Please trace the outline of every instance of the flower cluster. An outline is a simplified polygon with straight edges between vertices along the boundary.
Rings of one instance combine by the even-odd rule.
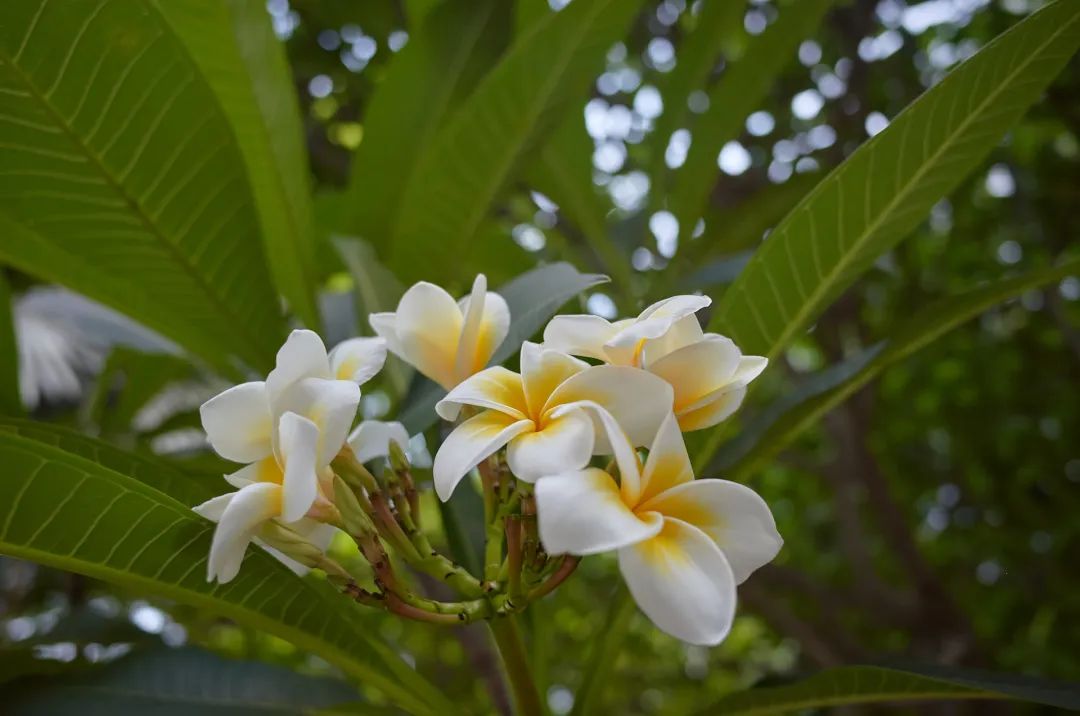
[[[592,315],[556,315],[545,328],[542,343],[522,343],[517,373],[502,366],[485,367],[508,334],[511,316],[504,298],[488,290],[482,274],[460,302],[432,283],[418,283],[404,294],[395,312],[369,316],[377,338],[349,339],[328,353],[318,335],[302,329],[291,333],[265,381],[243,383],[206,402],[200,412],[211,445],[222,457],[245,465],[225,478],[236,490],[194,508],[216,523],[208,564],[208,579],[225,582],[236,576],[248,545],[255,540],[298,570],[316,566],[357,601],[435,623],[456,623],[518,611],[565,580],[582,556],[613,551],[634,600],[659,628],[692,644],[717,644],[727,635],[734,614],[736,585],[775,556],[783,544],[766,503],[747,487],[720,479],[695,479],[682,433],[714,426],[737,410],[749,384],[767,366],[764,357],[744,356],[730,339],[702,331],[695,313],[711,303],[705,296],[676,296],[651,305],[636,317],[612,323]],[[445,502],[468,474],[478,474],[484,497],[487,541],[483,576],[472,575],[434,550],[420,526],[420,498],[406,448],[410,438],[401,424],[364,421],[351,433],[363,384],[381,370],[388,349],[448,391],[435,407],[439,417],[456,424],[438,447],[431,470],[435,492]],[[324,552],[336,530],[349,533],[372,568],[374,590],[366,588]],[[416,594],[388,553],[457,589],[463,601],[442,603]]]

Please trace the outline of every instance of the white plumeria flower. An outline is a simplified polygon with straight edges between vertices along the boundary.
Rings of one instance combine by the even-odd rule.
[[[235,576],[247,545],[262,524],[273,518],[292,525],[308,517],[324,517],[332,496],[332,473],[327,468],[345,442],[360,401],[359,381],[366,381],[379,370],[385,358],[385,345],[381,339],[357,339],[345,342],[328,355],[319,337],[310,331],[293,331],[277,356],[277,363],[266,382],[254,381],[232,387],[200,406],[202,424],[215,451],[225,459],[248,464],[225,479],[240,490],[194,508],[201,514],[219,515],[208,567],[208,578],[226,582]],[[348,376],[346,380],[335,379],[337,375]]]
[[[289,411],[281,417],[275,456],[253,463],[225,478],[239,490],[212,499],[194,508],[196,512],[218,523],[212,540],[207,573],[208,581],[228,582],[236,576],[247,548],[263,524],[272,519],[292,524],[302,534],[314,534],[315,528],[308,515],[317,516],[330,504],[332,485],[319,480],[317,472],[319,429],[314,422]]]
[[[687,295],[668,298],[646,308],[637,318],[611,322],[594,315],[555,316],[544,331],[544,345],[571,354],[594,358],[615,365],[629,365],[645,369],[665,379],[674,389],[674,410],[682,431],[700,430],[715,425],[733,414],[745,399],[747,385],[765,369],[768,359],[757,356],[745,356],[728,337],[703,333],[694,313],[712,303],[708,297]]]
[[[431,458],[421,433],[411,438],[401,422],[386,422],[374,420],[366,420],[361,422],[349,436],[347,442],[359,461],[365,463],[375,459],[388,457],[390,453],[390,442],[396,442],[402,449],[413,467],[426,468],[431,466]]]
[[[497,293],[487,291],[486,277],[482,273],[476,277],[470,295],[456,301],[441,287],[425,282],[416,283],[402,297],[395,312],[377,313],[369,315],[369,322],[378,335],[386,340],[391,351],[413,366],[421,373],[449,390],[485,367],[509,331],[510,313],[505,300]]]
[[[608,440],[595,430],[589,408],[598,405],[617,417],[635,445],[647,444],[673,403],[672,388],[662,380],[636,368],[617,366],[593,366],[560,352],[527,341],[521,346],[520,375],[502,367],[488,368],[466,380],[436,405],[436,412],[446,420],[455,420],[464,405],[485,409],[458,426],[445,440],[435,456],[433,471],[435,489],[445,502],[466,473],[506,444],[508,465],[516,477],[530,483],[543,476],[583,467],[594,453],[609,452]]]
[[[695,479],[675,416],[669,416],[659,429],[643,470],[636,453],[612,416],[600,413],[615,451],[620,477],[619,483],[604,470],[593,468],[540,478],[535,489],[540,539],[549,553],[585,555],[617,550],[620,570],[638,606],[660,629],[688,643],[714,646],[726,637],[734,616],[737,584],[775,557],[783,543],[767,504],[746,486],[719,479]]]

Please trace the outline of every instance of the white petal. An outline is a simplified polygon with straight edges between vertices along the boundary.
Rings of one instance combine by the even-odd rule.
[[[783,541],[777,530],[773,516],[764,500],[752,490],[737,483],[716,479],[699,479],[675,487],[662,493],[644,505],[639,509],[655,510],[665,515],[693,525],[709,535],[724,552],[731,567],[737,583],[741,583],[754,571],[772,560],[782,547]]]
[[[286,522],[293,522],[303,517],[313,505],[318,494],[318,481],[316,464],[320,434],[318,426],[310,420],[294,413],[289,412],[282,416],[279,423],[280,443],[284,468],[282,519]]]
[[[548,419],[555,419],[565,414],[578,412],[583,409],[588,410],[594,419],[594,429],[598,424],[599,430],[595,436],[596,442],[603,438],[614,454],[619,473],[620,490],[623,502],[627,505],[636,505],[639,500],[641,488],[641,465],[637,454],[625,433],[612,415],[599,404],[589,401],[581,401],[559,407],[550,413]]]
[[[284,476],[278,463],[274,456],[270,456],[259,461],[248,465],[233,473],[225,475],[225,480],[231,485],[239,489],[249,484],[260,482],[270,482],[279,484],[283,482]]]
[[[615,335],[616,329],[610,322],[598,316],[584,314],[580,315],[564,315],[556,316],[547,324],[543,335],[544,347],[575,355],[602,360],[608,360],[603,345]]]
[[[677,420],[673,414],[669,414],[661,425],[653,442],[642,474],[640,502],[644,502],[656,495],[677,485],[694,480],[692,465]]]
[[[553,390],[570,377],[588,368],[589,364],[560,351],[551,349],[526,340],[522,345],[520,353],[521,378],[530,415],[539,415]]]
[[[378,458],[388,457],[390,453],[390,441],[397,442],[404,452],[409,444],[409,436],[403,425],[399,422],[387,422],[372,420],[365,420],[357,427],[348,438],[348,443],[359,462],[366,462]]]
[[[499,365],[482,371],[468,378],[449,392],[436,406],[436,413],[445,420],[456,420],[462,406],[467,405],[492,409],[520,419],[527,417],[528,411],[521,376]]]
[[[227,494],[218,496],[192,508],[194,512],[207,519],[213,522],[219,522],[225,510],[235,493],[229,493]]]
[[[689,315],[674,322],[669,330],[660,338],[645,341],[641,355],[641,367],[648,368],[655,361],[670,353],[686,346],[700,342],[706,337],[702,330],[696,315]]]
[[[257,461],[272,453],[272,423],[265,382],[250,382],[235,386],[210,399],[199,408],[203,427],[214,450],[225,459],[245,463]]]
[[[295,413],[311,421],[316,425],[318,433],[317,467],[322,468],[329,464],[343,446],[356,415],[360,397],[360,388],[355,382],[314,378],[305,378],[291,386],[282,396],[276,406],[279,415],[288,412]]]
[[[618,554],[620,569],[632,595],[640,608],[660,629],[685,642],[700,645],[716,645],[728,635],[734,617],[736,598],[736,583],[723,553],[709,537],[693,526],[665,518],[663,528],[658,535],[648,540],[620,549]]]
[[[267,389],[272,407],[291,385],[305,378],[331,378],[329,362],[326,350],[322,340],[314,331],[299,329],[291,332],[288,338],[277,354],[275,367],[267,377]]]
[[[746,395],[747,390],[746,386],[740,383],[734,383],[712,393],[698,401],[691,406],[680,411],[678,417],[681,429],[686,432],[704,429],[716,425],[735,413],[742,403]]]
[[[459,302],[459,307],[464,317],[464,321],[455,359],[456,380],[460,381],[484,368],[508,332],[510,319],[509,309],[505,301],[499,294],[485,290],[487,286],[486,277],[480,273],[475,280],[470,295]]]
[[[398,305],[395,328],[402,351],[402,357],[420,372],[449,390],[456,385],[455,360],[464,320],[460,309],[455,301],[445,290],[431,283],[419,282],[406,291]]]
[[[400,357],[404,358],[404,351],[402,345],[398,339],[396,327],[397,321],[396,314],[392,312],[382,312],[369,314],[369,324],[378,336],[384,339],[387,343],[388,349]]]
[[[208,581],[229,582],[238,572],[246,550],[254,534],[262,523],[281,513],[281,487],[270,483],[258,483],[246,487],[233,494],[233,498],[224,509],[213,536],[208,563]]]
[[[621,330],[606,342],[605,348],[625,348],[642,346],[642,341],[661,338],[669,331],[676,322],[711,304],[711,299],[704,296],[683,295],[662,300],[646,308],[632,324]]]
[[[468,472],[516,436],[533,429],[532,421],[518,419],[493,410],[487,410],[458,425],[443,442],[436,455],[433,468],[434,485],[439,498],[444,501],[449,499],[457,485]]]
[[[369,380],[381,370],[385,362],[387,350],[387,341],[380,337],[375,338],[355,338],[344,341],[336,346],[329,354],[330,367],[332,375],[335,379],[352,381],[361,385]]]
[[[549,397],[545,410],[550,410],[557,406],[580,401],[589,401],[597,403],[613,415],[634,446],[646,446],[651,443],[662,421],[672,411],[673,399],[673,390],[667,382],[645,371],[636,368],[612,366],[592,366],[566,380]],[[596,452],[606,453],[611,451],[606,440],[597,439]]]
[[[659,532],[663,521],[656,512],[639,519],[621,500],[619,488],[609,474],[597,468],[590,469],[543,477],[536,483],[535,490],[539,536],[546,550],[552,554],[588,555],[609,551],[651,538]]]
[[[734,376],[734,379],[745,384],[749,383],[760,375],[764,371],[768,364],[768,359],[760,356],[744,356],[740,359],[739,364]]]
[[[571,410],[557,418],[546,421],[541,430],[522,434],[512,440],[508,445],[507,462],[514,475],[525,482],[534,482],[542,477],[582,469],[587,465],[592,455],[595,435],[592,420],[583,410]]]
[[[676,411],[683,410],[706,395],[732,382],[741,357],[740,351],[731,340],[720,336],[712,336],[674,351],[650,364],[648,370],[669,382],[674,387]]]

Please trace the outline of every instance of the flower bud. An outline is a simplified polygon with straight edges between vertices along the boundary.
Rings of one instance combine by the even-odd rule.
[[[408,472],[411,468],[411,464],[402,446],[396,441],[392,439],[388,442],[389,452],[389,459],[391,467],[396,473]]]
[[[258,535],[266,544],[281,552],[288,557],[309,568],[320,566],[324,556],[323,551],[318,547],[293,530],[274,520],[269,520],[261,526]]]
[[[369,515],[365,512],[353,491],[340,476],[335,475],[334,482],[334,496],[335,504],[340,514],[344,528],[352,537],[360,537],[375,533],[375,527]]]

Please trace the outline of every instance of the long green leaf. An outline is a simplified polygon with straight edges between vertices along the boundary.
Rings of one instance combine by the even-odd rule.
[[[799,0],[781,7],[779,18],[760,35],[752,39],[743,55],[731,64],[709,94],[709,109],[691,125],[692,141],[685,162],[673,176],[668,206],[678,221],[680,238],[687,243],[698,220],[702,217],[717,176],[717,157],[725,143],[738,137],[747,117],[762,104],[780,74],[795,58],[799,43],[812,35],[835,0]]]
[[[62,426],[36,421],[11,418],[0,418],[0,433],[10,433],[44,444],[83,458],[110,470],[137,480],[185,505],[196,505],[227,490],[222,476],[196,473],[185,470],[161,457],[125,450]]]
[[[67,673],[21,679],[0,689],[8,716],[23,716],[77,714],[81,716],[150,713],[160,716],[257,716],[261,714],[310,713],[314,710],[356,700],[357,692],[346,684],[332,679],[303,675],[281,667],[259,662],[245,662],[226,659],[206,651],[188,647],[137,652],[112,663],[74,675]]]
[[[319,327],[319,315],[315,299],[315,236],[313,227],[308,164],[297,99],[282,44],[274,34],[264,1],[258,0],[155,0],[155,5],[184,44],[207,79],[235,133],[243,157],[256,204],[265,252],[275,283],[296,314],[310,327]]]
[[[498,0],[468,0],[463,2],[444,2],[425,14],[418,30],[391,63],[364,117],[364,136],[353,161],[347,194],[351,213],[342,229],[364,238],[385,253],[401,204],[403,192],[413,176],[421,156],[454,106],[460,102],[497,60],[509,35],[509,3]]]
[[[219,366],[228,366],[230,353],[261,369],[269,366],[285,328],[258,239],[259,225],[235,135],[213,92],[185,48],[146,0],[101,0],[97,2],[42,2],[38,0],[7,0],[0,10],[0,147],[5,155],[0,181],[0,258],[27,272],[69,286],[134,317]]]
[[[433,140],[425,153],[402,200],[400,219],[391,248],[389,266],[407,281],[422,277],[434,265],[446,270],[466,263],[490,208],[508,182],[513,179],[531,150],[536,149],[561,119],[569,103],[584,96],[588,83],[600,68],[607,49],[623,35],[641,3],[635,0],[576,0],[566,8],[545,18],[531,31],[520,38]]]
[[[1075,684],[1064,684],[1027,677],[934,666],[851,666],[831,669],[790,685],[749,690],[728,697],[699,712],[700,716],[723,714],[727,716],[765,716],[843,705],[967,699],[986,700],[1014,699],[1070,709],[1080,709],[1080,693]]]
[[[823,415],[889,367],[901,361],[960,325],[1008,298],[1080,272],[1080,259],[1073,259],[1062,265],[995,282],[937,302],[902,322],[886,340],[847,360],[816,375],[767,410],[732,441],[721,448],[709,470],[709,474],[721,474],[742,481],[754,473],[806,429],[818,423]]]
[[[238,578],[225,585],[209,584],[204,577],[212,525],[185,505],[139,481],[62,450],[0,430],[0,460],[6,469],[0,483],[0,553],[79,573],[202,608],[275,635],[322,656],[355,679],[381,691],[402,706],[421,713],[454,712],[454,706],[387,647],[372,638],[357,608],[322,580],[299,578],[264,552],[252,550]]]
[[[14,307],[9,284],[1,266],[0,269],[0,414],[15,415],[22,414],[23,409],[20,397],[18,352],[14,324]]]
[[[993,41],[905,109],[886,130],[874,137],[820,183],[771,234],[721,301],[710,326],[733,338],[747,352],[774,357],[879,256],[906,235],[926,216],[933,204],[971,172],[1005,132],[1039,96],[1080,44],[1080,3],[1064,0],[1046,6]]]

